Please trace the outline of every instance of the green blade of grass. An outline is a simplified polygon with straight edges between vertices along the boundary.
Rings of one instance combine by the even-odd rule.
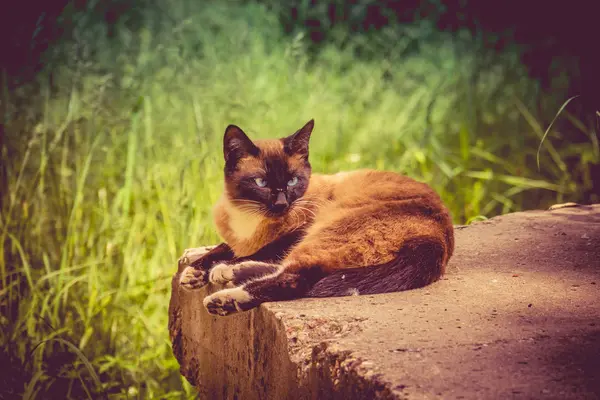
[[[39,348],[46,343],[54,341],[64,345],[73,352],[84,365],[86,368],[96,386],[97,390],[102,393],[104,398],[108,398],[102,387],[102,384],[98,375],[90,362],[80,349],[77,348],[74,344],[69,341],[65,340],[61,338],[53,338],[51,339],[44,340],[39,343],[31,350],[30,355],[31,355]]]
[[[540,170],[540,158],[539,158],[542,145],[544,142],[551,128],[558,117],[568,104],[574,99],[580,96],[578,95],[577,95],[570,98],[566,101],[565,101],[556,114],[553,119],[544,133],[542,137],[536,153],[536,160],[538,171]]]

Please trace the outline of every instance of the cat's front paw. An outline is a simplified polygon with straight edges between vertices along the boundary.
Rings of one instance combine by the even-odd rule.
[[[210,270],[208,279],[210,283],[215,284],[220,284],[224,285],[229,283],[234,280],[234,268],[233,266],[221,263],[216,265]]]
[[[206,285],[207,281],[207,274],[205,271],[188,266],[181,272],[179,282],[180,286],[188,290],[193,290],[198,289]]]
[[[250,293],[249,293],[242,287],[235,287],[237,288],[225,289],[217,292],[209,296],[205,297],[203,303],[209,313],[214,315],[225,316],[239,312],[249,310],[257,305]]]
[[[179,258],[178,263],[179,266],[188,266],[198,260],[213,249],[216,246],[206,246],[202,247],[185,249],[181,257]]]

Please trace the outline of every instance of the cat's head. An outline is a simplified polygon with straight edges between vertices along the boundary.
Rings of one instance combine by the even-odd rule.
[[[310,120],[307,124],[290,136],[281,139],[261,140],[252,141],[238,126],[230,125],[226,128],[223,146],[225,161],[225,182],[226,196],[237,207],[248,212],[260,214],[268,217],[275,218],[285,215],[290,209],[294,202],[302,197],[307,189],[311,173],[311,167],[308,160],[309,152],[309,140],[314,124],[314,120]]]

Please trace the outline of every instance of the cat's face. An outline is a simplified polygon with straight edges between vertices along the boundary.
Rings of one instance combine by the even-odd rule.
[[[276,218],[284,215],[293,207],[293,203],[304,195],[307,189],[311,173],[311,169],[308,159],[308,150],[309,140],[314,124],[313,119],[293,135],[277,140],[258,140],[254,142],[237,126],[231,125],[227,127],[224,138],[225,174],[226,193],[232,203],[237,207],[247,212],[259,214],[267,217]]]

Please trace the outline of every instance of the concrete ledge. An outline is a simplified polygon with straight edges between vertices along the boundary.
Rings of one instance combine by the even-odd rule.
[[[456,229],[457,247],[444,279],[423,289],[390,294],[324,299],[304,299],[296,301],[264,304],[256,310],[224,318],[213,317],[204,310],[201,302],[208,289],[191,292],[179,290],[177,273],[173,280],[169,327],[174,353],[181,365],[181,372],[198,390],[202,399],[341,399],[520,398],[591,399],[600,397],[600,205],[514,213]]]

